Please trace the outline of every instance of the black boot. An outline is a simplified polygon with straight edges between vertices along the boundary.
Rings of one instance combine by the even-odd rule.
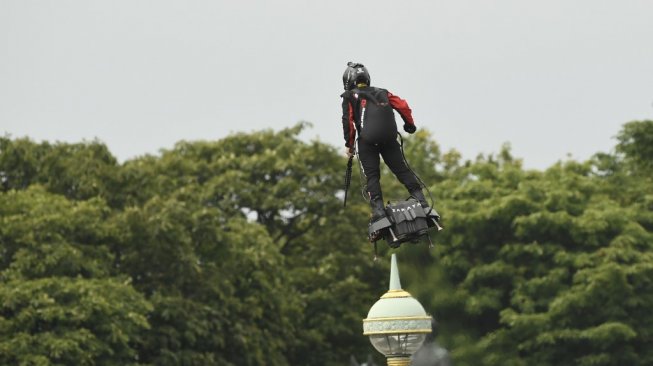
[[[378,196],[377,196],[370,199],[371,213],[371,218],[370,222],[373,223],[387,216],[386,215],[386,214],[384,205],[382,197]]]
[[[410,192],[411,196],[418,200],[420,204],[428,216],[433,216],[436,221],[440,221],[440,216],[435,209],[431,208],[428,203],[421,189]]]
[[[389,220],[386,215],[384,204],[381,196],[377,196],[370,199],[371,213],[370,226],[369,224],[368,232],[370,241],[374,243],[385,235],[386,230],[391,224]]]
[[[413,191],[409,193],[411,194],[410,195],[417,200],[418,200],[421,205],[427,213],[430,209],[429,205],[421,189]]]

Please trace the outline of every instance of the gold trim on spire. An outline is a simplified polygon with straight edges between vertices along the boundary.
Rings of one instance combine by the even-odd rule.
[[[412,297],[412,295],[406,291],[402,289],[393,289],[395,290],[390,290],[383,295],[382,294],[381,299],[390,298],[399,298]]]

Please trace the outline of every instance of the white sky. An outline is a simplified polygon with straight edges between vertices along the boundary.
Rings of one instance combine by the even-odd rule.
[[[178,140],[219,139],[233,132],[287,127],[303,119],[315,125],[306,135],[336,146],[343,145],[340,117],[341,77],[347,61],[363,62],[370,70],[373,85],[384,87],[409,101],[418,126],[429,129],[444,151],[455,147],[468,160],[480,153],[497,153],[504,142],[509,142],[528,168],[543,169],[571,154],[572,159],[585,160],[597,151],[610,151],[616,143],[614,137],[626,121],[653,119],[653,0],[454,0],[396,1],[380,0],[346,1],[149,0],[0,0],[0,133],[40,140],[76,142],[98,138],[121,160],[173,147]]]

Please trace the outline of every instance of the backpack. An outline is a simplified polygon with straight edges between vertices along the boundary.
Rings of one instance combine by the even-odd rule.
[[[367,87],[363,89],[357,89],[354,91],[359,103],[359,125],[357,126],[360,138],[369,143],[375,144],[382,143],[395,139],[397,134],[397,128],[393,109],[389,102],[387,90],[373,87]]]

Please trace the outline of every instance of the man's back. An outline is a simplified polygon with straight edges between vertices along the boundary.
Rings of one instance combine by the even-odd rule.
[[[359,135],[359,137],[369,143],[375,144],[385,142],[396,138],[397,128],[393,110],[389,100],[388,90],[379,88],[366,86],[368,87],[356,88],[349,92],[349,100],[353,108],[354,118]]]

